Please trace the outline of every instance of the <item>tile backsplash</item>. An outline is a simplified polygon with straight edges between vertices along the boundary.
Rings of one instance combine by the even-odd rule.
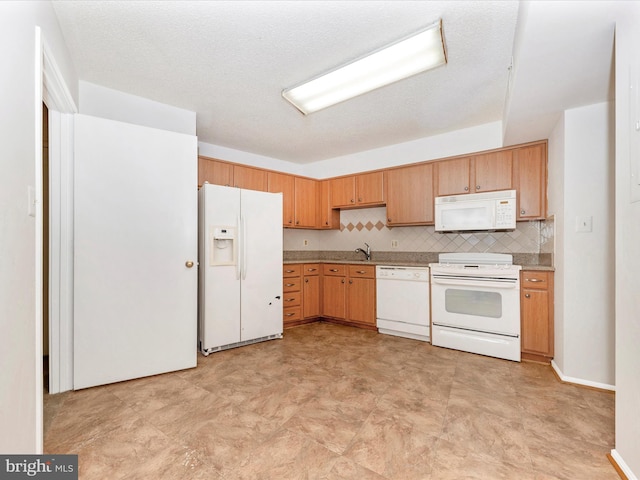
[[[554,222],[553,217],[543,221],[518,222],[515,230],[510,232],[436,233],[433,226],[397,227],[389,227],[385,225],[386,211],[384,207],[350,210],[343,210],[340,214],[341,225],[340,230],[322,231],[284,229],[284,251],[306,250],[311,251],[349,251],[368,243],[373,251],[400,252],[483,252],[525,254],[553,254],[554,236]]]

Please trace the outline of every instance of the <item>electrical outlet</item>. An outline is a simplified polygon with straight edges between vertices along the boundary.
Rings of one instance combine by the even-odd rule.
[[[399,244],[398,240],[391,240],[391,248],[398,248]]]
[[[308,239],[304,239],[303,242],[303,246],[309,246],[309,241]]]

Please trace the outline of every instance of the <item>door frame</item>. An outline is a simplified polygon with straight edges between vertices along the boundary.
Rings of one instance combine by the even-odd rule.
[[[53,54],[40,28],[35,26],[35,173],[36,195],[35,287],[36,397],[38,428],[37,437],[40,441],[39,450],[43,448],[42,405],[43,385],[42,347],[43,257],[42,252],[44,239],[42,225],[43,216],[42,205],[43,190],[42,149],[42,102],[46,104],[49,110],[50,209],[49,272],[49,393],[57,393],[72,389],[73,373],[72,355],[73,327],[73,116],[78,109]]]

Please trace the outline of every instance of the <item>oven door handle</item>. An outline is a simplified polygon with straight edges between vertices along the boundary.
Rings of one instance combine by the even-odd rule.
[[[442,285],[461,286],[484,288],[513,289],[518,288],[518,280],[513,280],[505,279],[507,280],[484,279],[477,278],[471,279],[447,278],[441,278],[434,276],[432,279],[432,284]]]

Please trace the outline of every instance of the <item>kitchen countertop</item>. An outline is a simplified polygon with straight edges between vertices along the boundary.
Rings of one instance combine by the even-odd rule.
[[[322,259],[314,258],[308,259],[286,260],[285,259],[284,264],[295,264],[318,263],[350,264],[363,265],[370,265],[374,266],[379,265],[401,266],[424,267],[428,267],[430,263],[434,263],[438,262],[409,261],[369,260],[371,261],[359,260],[331,259],[324,258]],[[522,265],[522,270],[551,271],[555,270],[554,266],[540,265]]]

